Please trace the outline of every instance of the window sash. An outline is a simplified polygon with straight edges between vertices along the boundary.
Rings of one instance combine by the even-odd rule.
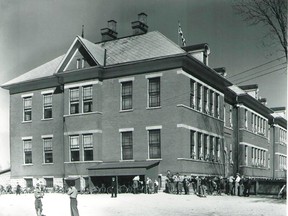
[[[79,104],[79,88],[73,88],[75,89],[70,89],[70,102],[73,102],[78,101]]]
[[[45,150],[44,155],[45,159],[44,162],[47,163],[53,163],[53,154],[52,150]]]
[[[51,151],[53,149],[52,146],[52,139],[51,138],[47,138],[43,140],[44,151]]]
[[[70,149],[73,150],[71,149],[77,150],[78,148],[78,151],[80,147],[79,140],[79,136],[70,136]]]
[[[201,101],[202,97],[201,99],[202,90],[201,92],[202,86],[202,85],[198,83],[197,86],[197,110],[199,110],[200,111],[202,106]]]
[[[190,158],[195,158],[195,131],[190,131]]]
[[[132,109],[132,102],[133,88],[132,81],[128,81],[130,82],[125,82],[121,83],[122,87],[122,91],[121,95],[122,99],[122,110]]]
[[[43,97],[43,101],[44,107],[46,107],[49,106],[47,107],[52,106],[52,94],[44,94]]]
[[[194,80],[190,80],[190,107],[193,108],[195,107],[195,82]]]
[[[153,78],[149,79],[149,107],[159,107],[160,105],[160,77],[156,77],[158,78]]]
[[[92,86],[85,86],[87,87],[83,87],[83,100],[86,101],[84,100],[88,100],[92,99]]]
[[[32,119],[32,97],[25,97],[27,98],[23,98],[23,105],[24,117],[24,121],[31,121]]]
[[[23,98],[24,102],[24,109],[31,109],[32,107],[32,97],[25,97],[27,98]]]
[[[32,151],[32,140],[24,140],[24,149],[25,153],[27,151]]]
[[[83,147],[85,148],[89,148],[93,147],[93,143],[92,134],[88,134],[90,135],[83,135]]]
[[[89,148],[85,148],[87,149],[84,149],[84,161],[93,161],[93,149]]]
[[[157,158],[161,158],[161,143],[160,130],[156,129],[158,130],[149,130],[149,158],[152,159]]]
[[[131,131],[127,132],[122,132],[122,159],[125,160],[129,160],[133,159],[133,136]]]
[[[71,103],[70,106],[70,114],[75,114],[79,113],[79,102],[75,102],[77,103]]]

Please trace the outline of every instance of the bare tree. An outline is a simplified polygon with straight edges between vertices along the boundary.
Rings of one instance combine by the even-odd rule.
[[[251,25],[263,24],[264,26],[268,27],[268,31],[266,36],[270,36],[274,40],[276,40],[281,46],[284,50],[285,55],[287,60],[287,0],[235,0],[235,4],[233,6],[237,13],[243,17],[244,21]]]

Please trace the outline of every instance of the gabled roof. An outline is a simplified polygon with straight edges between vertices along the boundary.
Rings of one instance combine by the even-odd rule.
[[[62,60],[64,56],[65,55],[62,55],[48,62],[21,75],[3,84],[2,87],[6,88],[5,87],[7,86],[19,83],[32,80],[41,79],[41,78],[53,76],[53,75],[56,71],[57,68]]]
[[[38,67],[3,84],[2,87],[7,87],[11,85],[48,77],[63,70],[69,62],[75,52],[80,46],[83,47],[88,54],[95,63],[95,65],[104,66],[110,66],[117,64],[144,60],[149,59],[158,58],[180,54],[185,54],[186,52],[173,42],[158,31],[150,32],[149,33],[122,38],[104,42],[97,43],[95,44],[79,36],[76,37],[66,54],[61,56]],[[105,49],[106,51],[106,60],[105,57]]]
[[[123,38],[100,43],[99,44],[102,48],[107,50],[106,65],[111,65],[142,60],[156,58],[184,53],[186,52],[176,44],[159,32],[158,31],[154,31],[145,34],[128,37]]]
[[[65,56],[60,64],[57,69],[57,73],[65,70],[66,66],[69,65],[69,64],[75,53],[80,47],[83,47],[89,58],[91,58],[94,65],[99,65],[103,66],[105,61],[104,62],[105,54],[105,50],[98,45],[95,44],[79,36],[77,36],[70,47]]]

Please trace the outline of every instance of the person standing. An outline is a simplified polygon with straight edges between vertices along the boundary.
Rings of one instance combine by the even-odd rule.
[[[228,179],[229,188],[228,191],[228,195],[233,195],[233,189],[234,177],[232,176],[231,175]]]
[[[71,184],[68,190],[68,193],[67,193],[70,197],[70,206],[71,216],[79,216],[78,207],[77,208],[78,203],[77,202],[77,198],[78,192],[74,184]]]
[[[243,196],[244,188],[244,175],[242,175],[240,179],[239,186],[239,196]]]
[[[16,191],[16,195],[20,195],[21,191],[21,187],[17,181]]]
[[[114,177],[112,177],[112,186],[111,184],[112,188],[112,192],[111,196],[112,198],[115,197],[116,199],[117,195],[117,185],[116,178]]]
[[[234,194],[236,195],[234,196],[239,196],[239,186],[241,178],[240,179],[240,174],[238,173],[236,174],[235,183],[235,189],[234,187],[235,191]]]
[[[189,193],[189,186],[190,184],[189,180],[186,175],[184,175],[183,184],[184,190],[186,195],[190,194]]]
[[[35,203],[35,208],[37,216],[41,216],[42,214],[43,208],[41,199],[43,198],[44,194],[41,190],[40,188],[40,184],[38,183],[37,182],[36,187],[34,191]]]
[[[181,180],[179,174],[180,173],[176,173],[176,176],[174,180],[175,182],[177,194],[181,194],[182,190],[182,186],[181,188],[182,185],[180,185],[181,183],[180,184]]]
[[[172,175],[170,171],[170,170],[167,171],[166,180],[166,191],[167,193],[171,193],[171,189],[172,179]]]
[[[245,197],[249,197],[250,193],[251,184],[251,180],[249,176],[248,178],[245,178],[244,183],[244,193],[243,193]]]
[[[158,193],[158,188],[159,184],[157,180],[158,179],[155,179],[154,184],[154,193]]]
[[[138,188],[139,184],[138,180],[134,178],[133,181],[133,194],[137,194],[138,192]]]

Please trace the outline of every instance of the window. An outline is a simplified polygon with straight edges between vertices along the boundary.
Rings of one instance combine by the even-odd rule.
[[[230,127],[233,127],[233,123],[232,116],[233,112],[232,114],[232,105],[229,105],[229,121]]]
[[[233,148],[231,143],[230,146],[229,156],[230,162],[229,160],[230,164],[233,164]]]
[[[84,157],[84,161],[93,161],[93,143],[92,134],[85,134],[87,135],[83,135],[83,141]]]
[[[249,146],[245,145],[245,164],[248,165],[248,147]]]
[[[74,89],[70,89],[70,114],[75,114],[79,113],[79,88],[72,88]]]
[[[132,160],[133,158],[133,140],[132,131],[128,131],[130,132],[122,132],[122,160]]]
[[[79,136],[70,136],[70,147],[71,159],[72,163],[74,161],[80,161],[80,151],[79,140]]]
[[[209,93],[209,107],[210,115],[212,115],[213,117],[214,111],[213,106],[213,102],[214,94],[212,90],[210,90]]]
[[[247,130],[248,126],[248,112],[245,108],[245,127]]]
[[[25,178],[26,186],[28,188],[34,187],[33,186],[33,179],[31,178]]]
[[[221,160],[220,159],[220,138],[216,138],[216,151],[217,161]]]
[[[253,166],[254,164],[254,148],[252,146],[251,151],[251,162]]]
[[[24,142],[24,164],[32,164],[32,140],[28,139],[30,140],[26,140],[22,141]]]
[[[53,182],[53,178],[44,178],[44,179],[46,183],[46,187],[51,188],[54,186]]]
[[[202,148],[202,134],[198,132],[198,152],[197,153],[198,159],[202,160],[203,159]]]
[[[198,83],[197,86],[197,110],[200,111],[201,111],[201,107],[202,109],[201,104],[202,106],[201,101],[201,96],[202,92],[201,91],[202,87],[201,84]]]
[[[159,107],[160,105],[160,77],[155,77],[157,78],[149,78],[149,107]]]
[[[149,130],[149,157],[150,159],[161,158],[161,140],[160,129],[156,129],[154,130]]]
[[[262,150],[258,149],[258,165],[261,165],[261,151]]]
[[[80,63],[81,59],[77,59],[76,61],[76,65],[77,69],[80,69]]]
[[[251,122],[252,128],[252,132],[254,132],[254,115],[255,114],[251,113]]]
[[[83,113],[93,112],[92,111],[92,104],[93,106],[92,97],[92,86],[86,86],[84,87],[83,88]]]
[[[205,134],[204,137],[204,159],[207,160],[208,160],[208,156],[207,158],[208,152],[208,142],[207,144],[208,140],[207,142],[208,138],[208,135]]]
[[[190,80],[190,107],[193,108],[195,107],[195,81],[191,79]]]
[[[211,160],[214,160],[214,137],[210,136],[210,154]]]
[[[86,61],[83,57],[81,60],[81,67],[84,68],[85,68],[85,63]]]
[[[52,94],[44,94],[43,97],[43,104],[44,108],[43,113],[43,118],[46,119],[52,118]]]
[[[53,153],[52,142],[52,138],[44,138],[43,140],[44,156],[44,163],[53,163]]]
[[[218,118],[220,117],[219,108],[219,94],[215,93],[215,117]]]
[[[24,99],[23,97],[24,111],[24,121],[31,121],[32,119],[32,97],[25,97]]]
[[[124,110],[128,110],[132,109],[132,96],[133,94],[132,89],[133,89],[132,85],[132,81],[126,81],[128,82],[123,82],[121,83],[122,87],[122,102],[121,109]]]
[[[203,96],[204,97],[203,104],[203,112],[208,114],[208,91],[207,87],[203,87],[204,91]]]
[[[195,131],[190,131],[190,158],[195,159],[196,159],[195,156],[196,156],[195,153]]]

